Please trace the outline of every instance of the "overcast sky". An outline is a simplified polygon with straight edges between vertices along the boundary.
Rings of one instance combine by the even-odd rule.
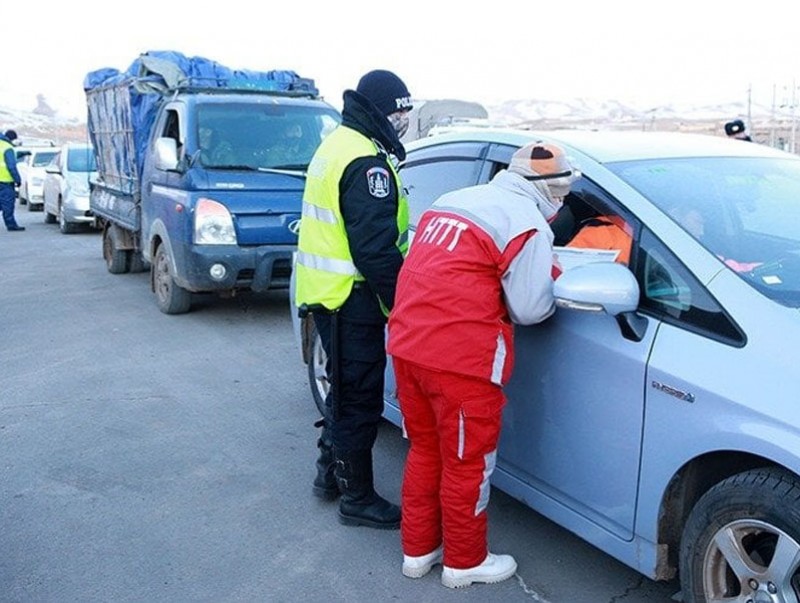
[[[4,2],[2,40],[17,60],[3,66],[0,81],[0,105],[32,109],[39,92],[64,115],[84,116],[83,76],[88,72],[105,66],[125,70],[139,54],[148,50],[176,50],[190,56],[203,56],[234,69],[290,69],[315,80],[324,98],[340,109],[343,89],[354,87],[362,73],[377,67],[397,72],[416,99],[457,98],[490,104],[510,99],[615,99],[642,105],[745,101],[751,86],[753,101],[770,106],[775,85],[779,104],[790,98],[793,85],[800,85],[800,35],[796,21],[797,0],[711,0],[537,0],[472,3],[413,0],[382,2],[353,0],[274,2],[267,0],[228,0],[192,3],[175,0],[95,1],[42,0],[28,4]]]

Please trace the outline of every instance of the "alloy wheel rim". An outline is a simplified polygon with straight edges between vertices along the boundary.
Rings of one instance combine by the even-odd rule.
[[[327,358],[320,339],[318,337],[313,349],[312,358],[315,379],[315,383],[322,400],[325,400],[329,390],[330,385],[327,378],[326,365]]]
[[[751,519],[732,521],[725,525],[715,533],[706,551],[703,568],[703,578],[705,597],[708,602],[737,601],[756,603],[800,603],[800,543],[781,529],[769,523]]]

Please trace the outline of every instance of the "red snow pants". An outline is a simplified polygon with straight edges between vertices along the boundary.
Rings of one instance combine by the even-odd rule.
[[[490,487],[489,480],[494,468],[505,397],[501,388],[487,380],[426,368],[399,358],[393,358],[403,423],[410,445],[403,475],[401,535],[403,553],[410,556],[426,555],[443,543],[445,567],[461,569],[471,568],[483,562],[488,553],[486,508],[489,501]]]

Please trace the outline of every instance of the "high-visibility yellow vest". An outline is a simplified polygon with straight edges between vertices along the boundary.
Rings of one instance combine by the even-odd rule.
[[[4,140],[0,140],[0,183],[10,183],[14,182],[14,179],[4,160],[5,151],[9,149],[13,149],[13,145]]]
[[[351,256],[339,199],[339,183],[347,166],[358,157],[379,156],[379,149],[373,141],[347,126],[340,126],[322,142],[309,166],[303,201],[302,217],[295,268],[295,302],[297,306],[322,304],[327,310],[335,310],[342,306],[349,296],[355,281],[363,281],[364,277],[358,272]],[[400,252],[405,256],[408,248],[408,225],[409,215],[408,204],[398,176],[393,166],[389,164],[398,192],[397,224],[399,235],[396,244]]]

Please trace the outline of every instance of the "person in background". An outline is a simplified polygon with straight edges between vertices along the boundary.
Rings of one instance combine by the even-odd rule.
[[[489,183],[458,190],[441,196],[422,216],[409,255],[400,272],[394,309],[389,319],[388,350],[393,359],[403,423],[410,445],[402,486],[402,573],[410,579],[425,576],[435,564],[443,563],[442,584],[453,589],[476,583],[495,583],[513,576],[518,565],[512,556],[489,553],[487,542],[487,509],[505,398],[502,388],[511,375],[513,364],[513,323],[527,325],[542,322],[554,312],[553,283],[553,235],[547,221],[555,215],[571,185],[574,174],[561,148],[537,141],[517,150],[508,169],[500,171]]]
[[[10,129],[0,136],[0,153],[2,157],[0,164],[0,211],[2,211],[4,223],[9,232],[24,231],[25,227],[18,225],[14,215],[16,199],[15,187],[19,187],[21,180],[16,165],[16,155],[12,142],[17,139],[17,133]]]
[[[701,212],[697,209],[691,206],[685,205],[679,205],[673,207],[668,210],[668,214],[672,217],[693,237],[700,242],[707,246],[705,227],[706,220]],[[732,258],[728,258],[723,255],[717,249],[710,249],[718,258],[724,262],[726,266],[739,273],[749,272],[761,265],[761,262],[740,261]]]
[[[386,529],[400,528],[401,509],[378,495],[374,490],[372,451],[383,409],[384,372],[386,365],[385,336],[386,317],[394,304],[396,282],[408,245],[408,206],[393,158],[404,160],[405,150],[399,139],[408,127],[408,113],[412,107],[409,91],[401,79],[391,71],[375,70],[363,75],[356,89],[344,91],[343,122],[321,142],[308,168],[295,268],[296,278],[295,302],[301,313],[311,312],[328,359],[327,373],[331,387],[327,402],[331,413],[316,424],[322,427],[313,493],[321,498],[334,499],[341,493],[338,516],[340,523]]]
[[[622,217],[615,215],[605,215],[586,220],[576,235],[567,243],[566,247],[618,250],[619,254],[615,261],[625,265],[629,264],[632,240],[632,229]]]
[[[752,138],[747,134],[744,122],[740,119],[735,119],[725,124],[724,128],[727,138],[749,141],[752,142]]]
[[[232,146],[226,141],[220,139],[218,135],[212,128],[205,126],[201,126],[199,130],[199,138],[200,158],[203,165],[211,167],[222,167],[234,164],[236,160],[234,155]]]

